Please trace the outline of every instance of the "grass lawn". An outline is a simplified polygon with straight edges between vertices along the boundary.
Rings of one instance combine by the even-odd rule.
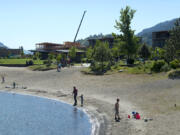
[[[122,67],[122,62],[119,62],[117,63],[113,66],[112,66],[110,71],[107,72],[120,72],[120,71],[132,74],[147,74],[151,73],[151,71],[152,63],[154,62],[150,61],[146,61],[146,63],[144,64],[137,61],[136,63],[135,61],[135,65],[131,66],[127,66],[123,65]]]
[[[26,61],[32,60],[30,59],[0,59],[0,64],[26,64]],[[43,64],[43,60],[33,60],[34,64]]]
[[[108,71],[104,74],[111,74],[119,72],[134,74],[149,74],[153,73],[151,72],[151,68],[153,63],[152,61],[146,61],[146,63],[144,64],[138,61],[137,60],[133,66],[127,66],[123,61],[119,61],[119,62],[112,66],[111,68],[112,69]],[[95,74],[89,69],[91,68],[84,68],[82,71],[83,73],[88,74]]]
[[[36,71],[45,71],[55,69],[57,68],[57,65],[53,64],[52,65],[48,67],[45,65],[35,65],[27,67],[31,70]]]

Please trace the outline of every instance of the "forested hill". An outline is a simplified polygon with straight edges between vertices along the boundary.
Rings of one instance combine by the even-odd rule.
[[[175,21],[177,20],[175,19],[167,21],[166,21],[158,24],[150,28],[145,29],[141,32],[137,34],[137,36],[142,37],[143,42],[147,43],[148,45],[152,45],[152,32],[161,31],[167,31],[173,28]],[[81,43],[83,45],[89,45],[88,40],[90,38],[97,38],[97,39],[102,37],[111,36],[111,34],[106,35],[100,34],[98,35],[92,35],[84,39],[77,40],[77,42]]]
[[[173,20],[166,21],[158,24],[150,28],[145,29],[141,32],[137,34],[137,36],[142,37],[143,42],[147,43],[148,45],[152,45],[152,32],[161,31],[168,31],[173,28],[174,24],[176,20],[177,19],[173,19]]]
[[[100,38],[112,36],[112,34],[102,35],[104,34],[97,34],[99,35],[94,34],[96,35],[91,35],[88,37],[84,39],[77,40],[76,42],[78,42],[82,44],[83,45],[88,46],[89,44],[88,39],[99,39]]]

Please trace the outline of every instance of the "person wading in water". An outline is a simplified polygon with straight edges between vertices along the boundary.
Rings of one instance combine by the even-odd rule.
[[[74,101],[74,106],[78,105],[77,104],[77,99],[78,91],[74,85],[73,89]]]

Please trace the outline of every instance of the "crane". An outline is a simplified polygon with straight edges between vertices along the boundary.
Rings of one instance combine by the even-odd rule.
[[[81,20],[78,28],[76,34],[74,38],[74,43],[75,43],[77,36],[81,26],[82,22],[84,18],[85,14],[87,11],[85,10],[84,12]]]

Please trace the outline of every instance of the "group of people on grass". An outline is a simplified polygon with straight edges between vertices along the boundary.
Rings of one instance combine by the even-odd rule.
[[[116,121],[120,121],[119,108],[119,101],[120,101],[118,97],[115,104],[115,119]],[[73,92],[72,93],[74,97],[74,104],[72,105],[76,106],[77,104],[77,102],[78,90],[74,85],[73,90]],[[84,103],[83,99],[84,100],[82,93],[80,97],[81,99],[81,106],[83,106],[83,101]]]

